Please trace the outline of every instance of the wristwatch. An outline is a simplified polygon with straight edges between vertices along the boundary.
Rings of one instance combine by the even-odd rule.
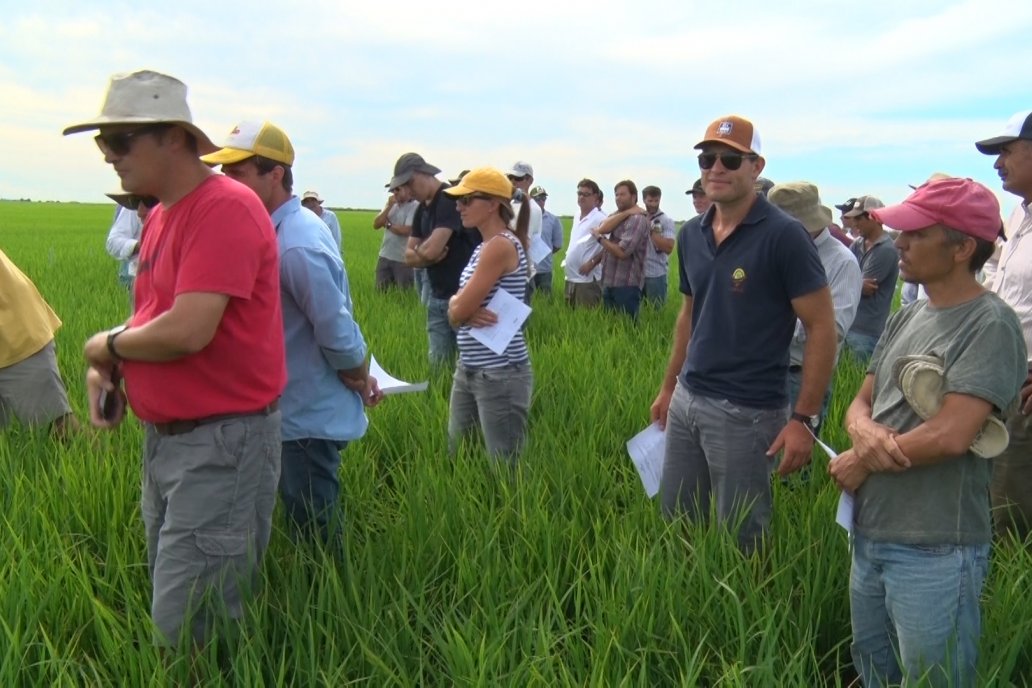
[[[816,431],[820,423],[820,419],[819,415],[808,416],[797,412],[792,412],[790,419],[801,423],[809,429],[814,432]]]
[[[386,220],[384,227],[389,230],[393,227],[392,223],[389,219],[387,222]]]
[[[106,340],[106,346],[111,356],[117,360],[121,360],[121,356],[117,352],[114,345],[116,337],[128,329],[128,325],[122,324],[110,330],[107,335]]]

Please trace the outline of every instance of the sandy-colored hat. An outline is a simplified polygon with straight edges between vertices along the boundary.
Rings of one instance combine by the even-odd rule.
[[[822,205],[817,187],[813,184],[808,182],[791,182],[774,185],[767,194],[768,200],[785,212],[800,221],[810,234],[816,235],[832,223],[833,215],[830,209]]]
[[[924,355],[902,356],[894,362],[893,369],[893,376],[904,397],[913,409],[924,421],[937,414],[941,408],[945,391],[945,374],[942,360],[936,356]],[[1001,420],[991,415],[986,420],[970,447],[970,451],[978,456],[988,459],[1000,455],[1009,445],[1009,434],[1005,425]]]
[[[134,125],[168,123],[180,125],[197,139],[198,153],[202,155],[213,152],[217,148],[205,133],[192,122],[192,117],[186,100],[187,88],[185,84],[171,76],[148,70],[142,70],[137,72],[117,74],[111,77],[108,90],[99,116],[91,120],[66,127],[63,131],[64,135],[98,129],[103,126],[116,125]]]

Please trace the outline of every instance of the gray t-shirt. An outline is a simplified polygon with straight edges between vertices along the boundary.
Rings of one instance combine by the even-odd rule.
[[[963,393],[991,402],[998,416],[1015,410],[1020,388],[1026,377],[1026,350],[1018,320],[1013,310],[993,293],[987,292],[967,303],[939,309],[923,299],[892,315],[867,370],[874,375],[872,419],[904,434],[923,422],[906,401],[892,376],[892,364],[901,356],[923,354],[937,356],[945,362],[945,393]],[[856,492],[855,530],[870,540],[908,544],[955,544],[964,545],[988,543],[991,537],[988,492],[991,462],[970,452],[932,465],[913,467],[899,473],[873,473]]]
[[[384,227],[384,234],[380,250],[379,256],[397,262],[404,262],[408,237],[397,235]],[[412,226],[418,202],[413,200],[406,203],[393,206],[388,214],[388,219],[392,225],[403,226]]]
[[[669,255],[657,250],[654,245],[650,234],[647,241],[645,269],[644,276],[648,278],[661,277],[668,275],[668,265]],[[675,239],[676,231],[674,220],[661,211],[657,215],[649,218],[650,229],[659,224],[662,238]]]
[[[888,234],[884,234],[872,245],[868,245],[863,238],[856,239],[850,247],[859,262],[864,279],[876,279],[878,283],[877,291],[870,296],[862,296],[850,332],[877,337],[881,335],[890,312],[897,282],[899,256],[892,239]]]

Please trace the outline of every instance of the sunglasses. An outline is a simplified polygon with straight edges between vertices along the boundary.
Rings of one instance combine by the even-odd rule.
[[[587,191],[577,191],[577,196],[580,197],[587,197],[595,195],[593,192]]]
[[[758,156],[754,154],[746,154],[735,152],[724,152],[722,153],[701,153],[698,157],[698,162],[700,169],[707,170],[713,168],[718,158],[725,169],[732,171],[739,169],[744,159],[756,159]]]
[[[479,199],[486,200],[491,200],[491,197],[485,195],[473,194],[463,196],[456,199],[456,204],[463,206],[467,206],[471,205],[474,201]]]
[[[508,174],[508,178],[510,182],[520,182],[526,180],[528,177],[528,175],[519,176],[509,175]]]
[[[124,156],[130,152],[133,141],[137,136],[167,130],[171,125],[166,124],[157,124],[120,132],[96,135],[94,139],[99,149],[106,155],[110,152],[117,156]]]

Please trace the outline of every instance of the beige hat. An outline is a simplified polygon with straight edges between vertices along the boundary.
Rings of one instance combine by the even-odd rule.
[[[945,391],[945,374],[942,360],[935,356],[921,355],[899,357],[893,366],[893,376],[904,397],[913,409],[924,421],[937,414],[941,408]],[[969,448],[971,452],[983,458],[989,459],[999,455],[1006,449],[1009,443],[1009,433],[1003,422],[991,414],[986,420]]]
[[[62,131],[64,135],[97,129],[103,126],[125,124],[145,124],[168,123],[180,125],[197,139],[198,153],[202,155],[210,153],[217,149],[206,134],[193,124],[191,114],[186,100],[187,88],[185,84],[171,76],[147,70],[117,74],[111,77],[108,90],[99,116],[86,122],[69,126]]]
[[[800,221],[809,233],[815,235],[831,224],[833,217],[832,211],[821,204],[817,187],[813,184],[808,182],[790,182],[774,185],[769,191],[767,195],[768,200],[785,212]]]
[[[313,200],[320,204],[324,202],[317,192],[309,190],[304,192],[301,198],[302,202],[309,200]]]

